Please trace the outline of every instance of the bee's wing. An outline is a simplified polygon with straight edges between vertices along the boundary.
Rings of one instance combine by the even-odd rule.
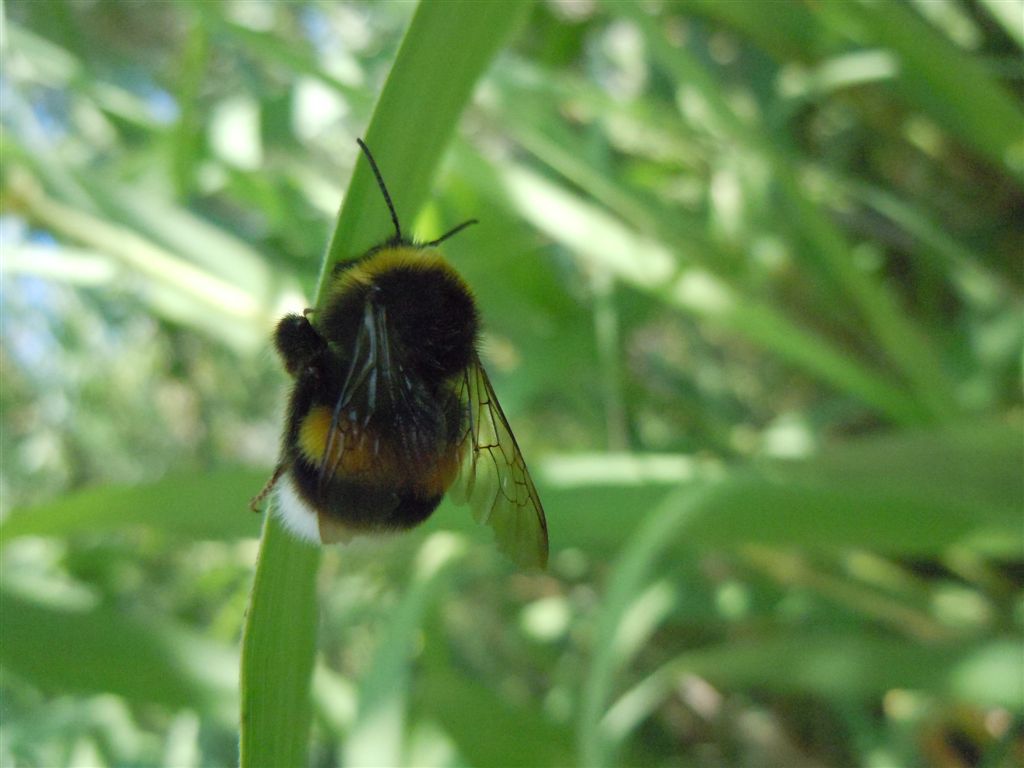
[[[431,404],[423,399],[427,396],[422,388],[411,387],[403,377],[401,365],[394,357],[388,330],[386,308],[367,302],[361,324],[349,354],[349,359],[325,438],[325,444],[318,471],[318,487],[322,495],[351,453],[361,457],[356,463],[366,465],[380,460],[382,451],[386,449],[374,421],[382,411],[391,422],[391,429],[402,432],[404,438],[398,448],[406,459],[415,463],[436,450],[428,437],[443,428]]]
[[[459,395],[467,414],[466,434],[463,439],[463,461],[459,476],[451,491],[452,499],[458,503],[469,502],[477,520],[490,526],[494,531],[499,548],[521,567],[546,567],[548,555],[548,538],[546,520],[541,502],[522,455],[486,373],[478,358],[474,356],[459,385]]]
[[[333,409],[331,424],[326,434],[324,451],[319,464],[318,487],[321,492],[328,486],[341,464],[346,450],[353,450],[362,441],[362,432],[373,413],[378,397],[378,387],[383,386],[382,377],[391,375],[390,356],[385,320],[377,309],[368,303],[364,310],[364,317],[351,352],[349,363],[338,397]]]

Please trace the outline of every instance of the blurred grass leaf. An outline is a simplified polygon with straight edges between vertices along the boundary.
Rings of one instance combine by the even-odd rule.
[[[247,501],[265,479],[264,473],[240,469],[226,469],[202,473],[171,474],[155,482],[122,486],[110,485],[84,489],[32,508],[14,511],[0,522],[0,545],[23,536],[48,536],[61,538],[93,533],[126,531],[139,526],[145,526],[171,536],[187,540],[230,539],[258,535],[260,518],[248,511]]]
[[[808,460],[766,463],[762,468],[739,468],[725,473],[674,546],[680,552],[696,547],[733,546],[752,543],[831,549],[862,547],[889,554],[939,554],[953,546],[972,544],[994,554],[1020,554],[1020,511],[1024,504],[1019,468],[1024,464],[1024,442],[1019,427],[984,423],[954,428],[906,432],[845,443]],[[635,510],[648,508],[668,493],[664,485],[639,484],[631,488],[602,485],[562,488],[544,485],[546,506],[550,509],[552,550],[556,552],[564,532],[571,532],[571,545],[607,551],[636,528]],[[595,465],[595,477],[603,471]]]
[[[793,324],[770,305],[739,294],[713,274],[701,268],[676,266],[669,245],[633,232],[602,210],[569,191],[520,166],[508,164],[495,170],[494,189],[520,211],[528,221],[579,256],[623,282],[650,293],[672,307],[688,312],[703,320],[730,329],[840,389],[853,394],[899,423],[916,423],[927,419],[926,411],[913,398],[881,374],[810,331]]]
[[[55,608],[3,589],[0,594],[3,617],[3,640],[0,644],[0,657],[5,667],[37,685],[44,692],[113,693],[138,703],[159,703],[169,707],[209,709],[211,703],[223,713],[233,711],[236,691],[233,676],[213,674],[215,670],[231,669],[237,657],[232,651],[154,617],[133,616],[120,610],[102,606],[84,610]]]
[[[437,720],[455,743],[461,756],[468,764],[478,766],[520,766],[524,768],[542,765],[573,765],[574,750],[571,735],[566,727],[553,722],[541,711],[523,706],[512,705],[492,688],[467,675],[456,672],[447,660],[432,659],[431,649],[425,651],[427,663],[412,691],[417,711],[421,717]]]
[[[631,628],[626,616],[637,603],[657,557],[686,528],[708,498],[710,492],[705,488],[698,487],[674,494],[648,514],[623,550],[611,572],[606,596],[599,615],[595,634],[596,642],[582,695],[578,734],[579,758],[582,765],[595,766],[614,764],[613,746],[601,722],[612,688],[615,674],[628,662],[630,653],[639,649],[635,647],[630,648],[622,642],[622,635]]]
[[[896,368],[902,371],[909,385],[915,389],[920,409],[928,414],[927,421],[934,421],[957,411],[956,400],[948,384],[948,375],[931,337],[909,314],[903,311],[891,289],[871,274],[859,268],[846,235],[826,214],[818,202],[810,197],[793,156],[785,145],[776,145],[757,124],[743,118],[731,104],[711,71],[687,48],[673,45],[657,25],[657,21],[632,0],[617,0],[615,6],[641,27],[652,47],[652,57],[673,79],[677,88],[691,95],[701,108],[694,107],[695,121],[713,137],[721,134],[753,158],[768,165],[781,197],[780,208],[788,216],[797,241],[806,243],[803,253],[808,265],[832,282],[836,297],[842,297],[856,308],[863,323]]]
[[[826,634],[819,636],[766,638],[751,642],[737,642],[686,654],[675,662],[676,668],[707,677],[722,685],[753,686],[764,685],[773,689],[811,691],[836,701],[874,697],[894,688],[947,693],[955,698],[991,706],[1005,706],[1024,713],[1024,701],[1021,697],[1024,662],[1015,639],[1003,638],[984,643],[930,648],[913,645],[890,638],[874,638],[868,635],[855,638]]]
[[[1006,637],[979,643],[922,646],[890,638],[823,633],[807,635],[791,634],[725,643],[686,653],[666,664],[628,690],[608,712],[603,725],[620,740],[625,738],[691,675],[705,678],[719,688],[743,689],[758,688],[796,694],[812,694],[841,705],[858,704],[895,690],[942,695],[958,701],[988,706],[1005,707],[1018,714],[1024,712],[1024,660],[1019,649],[1019,638]]]
[[[907,6],[897,3],[859,2],[812,5],[813,12],[858,43],[882,46],[893,53],[899,62],[899,75],[895,81],[900,94],[911,103],[921,108],[953,135],[957,136],[995,164],[1024,181],[1024,137],[1021,132],[1024,116],[1018,102],[995,81],[982,63],[959,49]]]
[[[436,534],[425,541],[419,552],[412,582],[391,616],[373,660],[360,683],[356,720],[344,745],[344,764],[351,765],[388,767],[407,764],[403,757],[403,735],[408,730],[405,725],[408,692],[410,688],[411,656],[424,615],[446,583],[450,567],[459,560],[463,546],[460,540],[450,534]]]

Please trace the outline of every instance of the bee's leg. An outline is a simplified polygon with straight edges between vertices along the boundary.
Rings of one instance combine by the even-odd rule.
[[[274,333],[274,344],[285,365],[287,372],[294,378],[304,366],[319,355],[326,347],[326,343],[305,315],[288,314],[279,321]]]
[[[254,512],[259,512],[260,505],[263,501],[270,493],[280,478],[287,469],[287,463],[281,462],[275,468],[271,476],[258,494],[250,500],[250,509]]]

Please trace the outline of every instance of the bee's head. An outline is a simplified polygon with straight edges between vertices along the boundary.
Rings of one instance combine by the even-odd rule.
[[[342,349],[354,348],[368,307],[386,318],[387,340],[378,337],[377,342],[393,346],[406,363],[423,374],[445,377],[458,373],[469,365],[474,356],[479,324],[475,302],[463,281],[441,256],[436,246],[477,221],[471,220],[462,223],[435,240],[419,245],[403,236],[398,216],[378,166],[366,144],[360,138],[357,142],[366,157],[388,209],[394,229],[394,235],[356,260],[340,264],[333,270],[330,296],[316,324],[326,341]]]

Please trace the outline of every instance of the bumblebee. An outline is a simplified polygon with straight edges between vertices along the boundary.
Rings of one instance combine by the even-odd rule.
[[[443,257],[437,246],[475,221],[464,222],[436,240],[419,244],[405,237],[380,170],[365,142],[357,140],[374,174],[392,220],[394,235],[354,260],[336,265],[320,309],[285,316],[276,327],[273,343],[293,381],[279,461],[269,482],[252,501],[253,510],[276,488],[272,506],[285,528],[302,539],[326,543],[349,540],[353,535],[410,529],[428,519],[450,488],[455,501],[471,503],[475,519],[493,528],[499,548],[523,567],[545,567],[549,550],[544,510],[520,450],[479,357],[480,316],[470,289]]]

